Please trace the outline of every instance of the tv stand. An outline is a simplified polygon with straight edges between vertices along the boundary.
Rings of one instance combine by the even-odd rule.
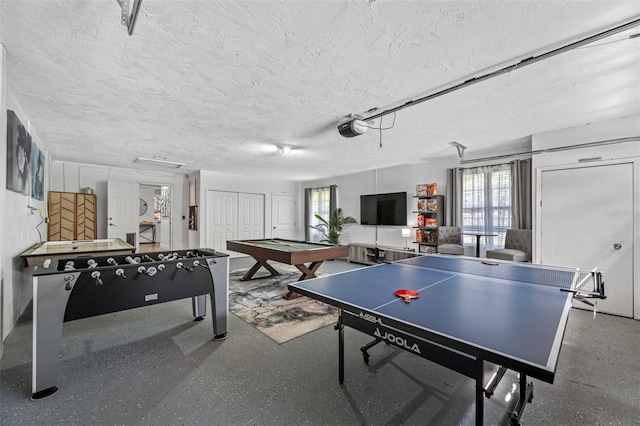
[[[349,246],[349,254],[348,261],[351,262],[369,265],[374,265],[380,263],[389,263],[408,258],[417,256],[418,255],[413,248],[406,248],[367,244],[351,243]]]

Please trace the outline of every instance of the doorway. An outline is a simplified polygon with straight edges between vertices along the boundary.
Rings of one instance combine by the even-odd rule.
[[[279,238],[292,240],[295,239],[295,229],[296,223],[295,219],[296,209],[296,198],[294,195],[284,194],[274,194],[272,198],[272,238]]]
[[[140,184],[139,191],[140,204],[138,237],[140,252],[145,252],[165,250],[171,249],[172,244],[171,239],[172,230],[171,215],[171,187],[166,185],[148,184]]]
[[[164,250],[172,249],[172,223],[171,219],[172,185],[156,184],[142,184],[135,182],[126,182],[109,180],[107,184],[107,214],[108,218],[107,229],[107,238],[120,238],[135,246],[137,251],[141,250],[152,251],[149,247]]]
[[[634,224],[633,220],[634,200],[634,162],[625,162],[547,169],[540,172],[540,263],[563,266],[577,267],[583,270],[591,270],[596,267],[603,272],[607,299],[598,301],[598,311],[633,318],[634,314],[633,295],[634,279],[633,248]]]

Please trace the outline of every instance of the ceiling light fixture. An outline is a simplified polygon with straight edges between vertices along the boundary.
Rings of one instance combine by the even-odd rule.
[[[153,159],[139,157],[133,162],[138,163],[156,165],[175,168],[179,168],[186,165],[183,163],[181,163],[169,161],[166,160],[153,158]]]
[[[121,24],[127,27],[128,33],[131,36],[133,33],[136,22],[141,6],[142,0],[115,0],[120,5],[121,9]]]

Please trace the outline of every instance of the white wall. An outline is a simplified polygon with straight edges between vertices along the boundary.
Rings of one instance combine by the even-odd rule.
[[[0,133],[5,133],[0,136],[0,141],[4,141],[4,143],[0,143],[0,147],[6,146],[7,138],[6,132],[2,132],[2,129],[6,129],[7,122],[6,107],[6,50],[3,44],[0,43]],[[4,325],[4,303],[4,288],[5,284],[3,263],[4,265],[3,246],[2,242],[4,234],[0,231],[0,308],[3,310],[0,313],[0,358],[2,358],[3,352],[3,342],[6,335]],[[5,223],[4,216],[4,212],[6,204],[5,198],[6,190],[6,173],[0,173],[0,223]],[[6,150],[0,149],[0,164],[6,165]],[[2,41],[0,35],[0,42]]]
[[[532,149],[535,151],[553,148],[572,146],[582,144],[615,139],[640,136],[640,116],[633,116],[624,118],[595,123],[532,135]]]
[[[411,197],[416,194],[416,184],[437,182],[438,186],[438,194],[445,194],[446,188],[446,169],[460,166],[459,158],[456,156],[441,158],[417,164],[402,165],[365,172],[312,181],[306,181],[302,183],[302,188],[315,188],[334,184],[338,186],[338,207],[342,208],[345,216],[352,216],[360,223],[360,195],[407,191],[407,203],[408,227],[412,230],[409,242],[401,237],[401,226],[363,226],[358,224],[348,225],[340,236],[340,244],[358,243],[375,244],[398,247],[404,247],[407,243],[417,249],[414,243],[415,239],[416,214],[412,213],[417,209],[415,205],[416,199]]]
[[[197,179],[198,206],[198,230],[189,232],[189,242],[192,247],[203,247],[206,243],[206,214],[204,201],[208,190],[261,194],[265,194],[265,238],[270,238],[272,234],[272,194],[288,194],[297,196],[296,238],[304,238],[302,215],[303,204],[300,183],[279,180],[263,179],[258,179],[209,171],[202,171],[188,176],[192,183]]]
[[[46,147],[39,139],[28,118],[17,103],[3,80],[2,96],[4,100],[0,111],[1,117],[0,147],[0,162],[3,166],[3,171],[0,175],[0,236],[0,271],[2,286],[2,341],[9,334],[18,318],[32,298],[31,269],[23,267],[19,254],[38,242],[46,240],[46,226],[43,224],[36,228],[42,219],[37,209],[34,214],[27,214],[27,205],[44,211],[46,201],[40,201],[33,199],[28,195],[17,193],[6,189],[7,134],[6,129],[7,109],[13,110],[32,136],[32,142],[38,145],[44,155],[48,158]],[[3,62],[2,68],[4,71],[5,52],[2,48]],[[45,192],[48,184],[48,180],[45,175]]]
[[[141,184],[172,186],[172,245],[172,249],[184,249],[187,245],[186,200],[184,196],[186,185],[186,176],[182,174],[118,168],[85,164],[81,164],[58,161],[51,161],[50,191],[81,192],[82,188],[89,187],[94,189],[97,202],[97,238],[107,238],[107,180],[133,182]]]

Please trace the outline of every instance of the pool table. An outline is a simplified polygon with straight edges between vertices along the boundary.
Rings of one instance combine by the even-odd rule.
[[[317,242],[310,242],[280,239],[261,239],[257,240],[233,240],[227,241],[227,249],[252,256],[257,262],[240,280],[250,280],[262,266],[271,273],[270,278],[281,274],[266,261],[271,260],[294,266],[302,273],[298,281],[316,277],[316,271],[325,260],[347,257],[349,253],[348,246],[336,245]],[[290,290],[284,297],[288,300],[300,296]]]
[[[37,266],[46,259],[74,258],[81,257],[103,256],[135,253],[135,247],[121,239],[117,238],[111,239],[83,240],[61,241],[48,241],[35,244],[20,255],[23,260],[24,266]]]

